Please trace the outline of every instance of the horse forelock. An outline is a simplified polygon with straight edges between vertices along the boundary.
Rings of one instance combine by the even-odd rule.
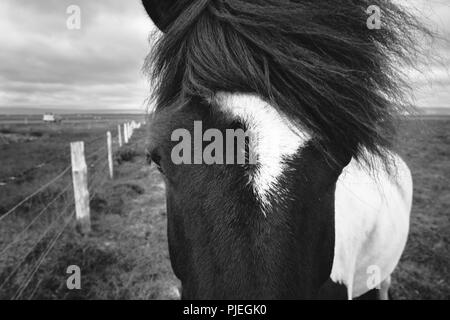
[[[328,153],[326,145],[333,145],[339,150],[365,160],[365,149],[386,159],[385,150],[390,147],[395,130],[395,117],[408,103],[404,93],[404,83],[397,70],[395,63],[410,64],[418,51],[416,37],[417,32],[428,33],[415,17],[392,1],[380,0],[368,1],[364,0],[336,2],[327,0],[277,2],[269,0],[251,2],[240,0],[215,1],[195,0],[172,24],[164,35],[160,37],[147,59],[147,67],[155,81],[158,109],[188,100],[193,96],[208,97],[215,96],[220,92],[239,92],[250,93],[266,101],[297,126],[312,136],[324,153]],[[366,10],[369,5],[378,5],[383,11],[381,30],[369,30],[366,25],[368,16]],[[329,153],[331,160],[336,160],[334,155]]]

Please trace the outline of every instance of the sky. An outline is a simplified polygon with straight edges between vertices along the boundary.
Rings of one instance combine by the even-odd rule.
[[[0,0],[0,115],[3,108],[53,108],[78,111],[91,109],[112,110],[133,110],[144,111],[150,90],[150,85],[141,70],[145,57],[150,49],[149,36],[155,28],[138,0]],[[421,71],[410,71],[411,84],[413,85],[416,104],[420,107],[450,107],[450,45],[442,41],[429,47],[430,55],[441,57],[440,62],[434,62]],[[450,40],[450,0],[396,0],[415,5],[442,37]],[[76,5],[80,10],[80,24],[78,29],[73,11],[66,12],[71,5]]]
[[[150,49],[148,38],[154,27],[138,0],[0,0],[0,107],[33,107],[78,109],[117,109],[144,110],[149,92],[149,85],[141,70],[145,58]],[[67,10],[70,5],[77,5],[80,9],[80,29],[69,29],[66,21],[73,22],[73,10],[68,15]]]

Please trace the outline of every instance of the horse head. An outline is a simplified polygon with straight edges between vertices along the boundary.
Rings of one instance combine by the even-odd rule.
[[[169,250],[173,270],[182,283],[182,296],[189,299],[208,298],[225,299],[318,298],[333,276],[337,260],[336,187],[344,169],[353,161],[367,164],[389,162],[388,150],[395,128],[393,117],[402,105],[400,83],[392,65],[393,57],[408,63],[404,50],[415,49],[409,36],[421,27],[415,19],[390,1],[371,1],[383,8],[383,29],[379,31],[367,29],[367,1],[345,1],[341,4],[327,0],[281,1],[263,0],[253,1],[231,0],[159,1],[143,0],[146,10],[162,33],[147,60],[147,68],[155,82],[156,109],[149,124],[149,155],[164,177],[166,184]],[[250,153],[256,154],[255,162],[235,163],[240,151],[248,161]],[[250,133],[243,140],[235,139],[230,130]]]

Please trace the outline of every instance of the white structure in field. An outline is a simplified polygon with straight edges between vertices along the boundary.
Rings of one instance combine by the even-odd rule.
[[[43,121],[46,122],[59,122],[60,120],[60,118],[59,118],[52,113],[45,113],[43,116]]]

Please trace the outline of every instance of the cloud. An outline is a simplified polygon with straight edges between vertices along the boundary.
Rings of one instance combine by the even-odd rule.
[[[441,107],[450,108],[450,2],[442,0],[414,0],[410,1],[402,0],[397,0],[397,2],[408,5],[413,8],[414,11],[422,20],[437,36],[432,42],[423,43],[424,52],[427,57],[427,63],[422,66],[418,66],[417,70],[407,70],[408,77],[412,86],[416,105],[420,107]]]

